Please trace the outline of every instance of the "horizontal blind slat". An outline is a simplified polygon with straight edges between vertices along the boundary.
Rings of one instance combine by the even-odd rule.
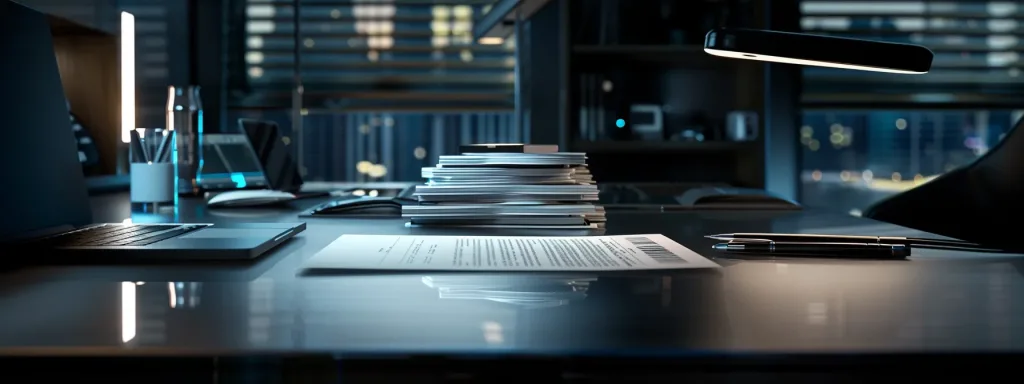
[[[802,28],[805,32],[842,37],[868,39],[924,45],[936,54],[930,73],[918,76],[882,74],[804,67],[804,102],[827,101],[840,104],[845,99],[855,102],[859,94],[879,94],[879,100],[899,100],[928,99],[927,94],[941,92],[949,97],[934,100],[967,100],[984,104],[987,93],[993,102],[1015,92],[1024,94],[1024,3],[976,1],[923,1],[805,0],[800,3]]]
[[[430,106],[440,100],[455,108],[461,105],[498,105],[509,107],[513,104],[515,54],[512,45],[474,45],[471,36],[474,19],[484,13],[492,2],[473,0],[442,1],[426,0],[404,0],[381,2],[304,0],[300,3],[298,24],[296,28],[294,2],[286,0],[246,0],[244,25],[234,27],[244,31],[243,53],[230,56],[227,64],[233,68],[244,68],[245,74],[228,74],[241,78],[245,88],[233,90],[230,105],[241,107],[279,103],[281,108],[291,106],[290,93],[294,87],[296,53],[299,60],[304,89],[304,101],[326,104],[357,104],[372,105],[392,100],[397,104]],[[295,48],[297,32],[300,46]]]

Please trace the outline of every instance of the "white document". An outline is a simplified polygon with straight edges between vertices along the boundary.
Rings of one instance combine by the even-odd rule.
[[[448,271],[625,271],[670,269],[717,268],[718,265],[659,233],[643,235],[559,237],[479,236],[409,236],[387,235],[343,235],[307,261],[304,268],[311,269],[441,270]]]

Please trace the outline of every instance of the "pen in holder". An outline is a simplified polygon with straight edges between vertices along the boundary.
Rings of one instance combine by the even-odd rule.
[[[175,184],[175,167],[171,160],[174,131],[159,129],[146,129],[141,128],[131,131],[129,156],[131,161],[130,166],[130,199],[133,205],[142,204],[144,208],[151,205],[153,210],[157,210],[161,204],[174,204],[176,195]]]

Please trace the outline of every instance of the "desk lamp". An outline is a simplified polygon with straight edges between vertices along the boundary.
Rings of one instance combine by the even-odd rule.
[[[902,74],[924,74],[929,72],[934,54],[924,46],[827,36],[751,29],[722,29],[710,30],[705,37],[704,51],[709,54],[721,57],[783,63]]]

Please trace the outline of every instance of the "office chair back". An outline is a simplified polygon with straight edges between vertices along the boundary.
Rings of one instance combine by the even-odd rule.
[[[1009,250],[1024,251],[1024,235],[1020,230],[1020,222],[1024,217],[1024,132],[1024,117],[1016,124],[996,146],[967,166],[952,171],[920,186],[877,203],[864,212],[865,217],[937,234]]]

